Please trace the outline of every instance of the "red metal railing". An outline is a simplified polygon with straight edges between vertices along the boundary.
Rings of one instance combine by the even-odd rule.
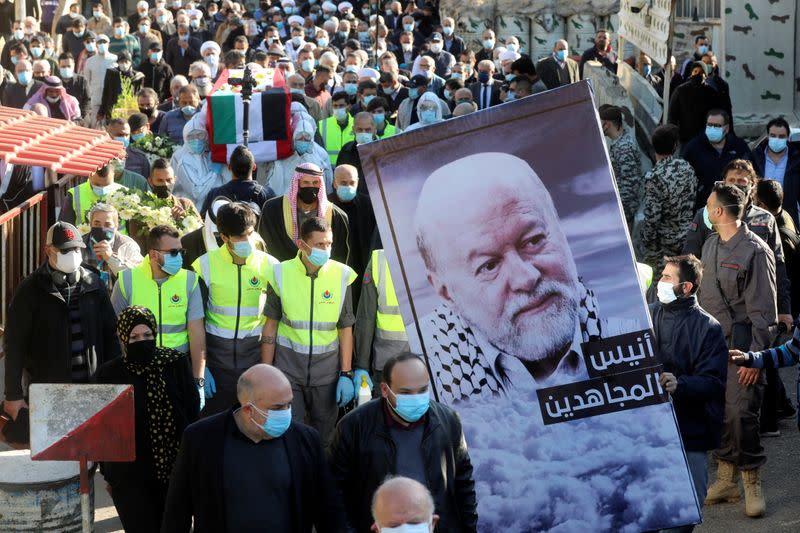
[[[47,193],[41,192],[14,208],[0,216],[0,339],[5,327],[10,301],[20,282],[40,265],[44,258],[44,247],[48,225],[48,204]]]

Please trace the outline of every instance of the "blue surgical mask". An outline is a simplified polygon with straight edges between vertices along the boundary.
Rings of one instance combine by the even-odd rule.
[[[427,391],[419,394],[395,394],[390,388],[389,391],[396,397],[396,407],[390,405],[395,412],[404,420],[408,422],[416,422],[428,411],[430,403],[430,395]]]
[[[720,142],[724,136],[724,131],[723,127],[711,126],[707,126],[705,130],[705,134],[709,141],[713,143]]]
[[[437,114],[435,110],[424,110],[420,112],[420,121],[425,124],[430,124],[436,121],[437,117]]]
[[[707,206],[704,206],[703,211],[703,220],[706,226],[709,230],[713,230],[713,226],[711,220],[710,222],[709,214]]]
[[[706,45],[702,45],[698,47],[698,54],[702,56],[702,55],[706,54],[709,50],[709,47]]]
[[[509,91],[506,96],[506,98],[505,102],[509,102],[514,100],[516,99],[516,95],[513,91]]]
[[[403,26],[404,30],[410,32],[414,30],[414,23],[409,23],[411,24],[404,24]]]
[[[556,57],[558,61],[563,62],[566,60],[567,56],[567,50],[558,50],[556,53]]]
[[[118,137],[114,137],[114,140],[121,142],[122,142],[126,149],[129,146],[130,140],[128,137],[124,136],[116,136]]]
[[[182,255],[178,254],[174,256],[168,253],[163,253],[163,263],[160,268],[166,273],[171,276],[177,274],[182,267],[183,261]]]
[[[130,137],[133,142],[134,140],[134,142],[142,140],[145,136],[146,135],[144,132],[140,132],[140,133],[133,134],[132,133]]]
[[[152,52],[154,53],[150,53],[150,58],[152,62],[157,63],[161,60],[162,54],[161,52]]]
[[[768,143],[769,149],[773,152],[778,153],[782,152],[786,149],[788,140],[784,138],[783,139],[779,138],[771,137],[768,139]]]
[[[125,34],[125,29],[122,27],[117,27],[115,28],[114,29],[114,35],[118,38],[120,38],[124,36]]]
[[[359,41],[368,41],[370,37],[368,31],[362,31],[358,32]]]
[[[195,106],[188,105],[187,106],[183,106],[181,109],[182,113],[186,116],[192,116],[195,114],[196,110]]]
[[[111,186],[96,186],[92,185],[91,188],[95,195],[100,196],[104,196],[110,193],[112,189],[111,190]]]
[[[505,74],[505,80],[508,82],[512,81],[516,76],[512,73],[507,73],[509,74]]]
[[[382,126],[385,122],[385,113],[376,113],[372,115],[375,122],[378,127]]]
[[[652,72],[652,66],[650,65],[643,65],[642,70],[642,74],[645,78],[649,76]]]
[[[302,61],[301,65],[302,69],[306,72],[312,72],[314,69],[314,60],[312,59],[307,59],[303,61]]]
[[[291,88],[290,91],[293,94],[304,95],[305,93],[303,89],[301,88]]]
[[[339,198],[343,201],[347,202],[352,201],[355,197],[358,189],[354,186],[338,186],[336,189],[336,193]]]
[[[355,134],[356,143],[360,145],[361,144],[365,144],[373,141],[373,134],[368,132],[360,132]]]
[[[60,76],[64,79],[70,79],[74,76],[74,70],[75,69],[62,67],[59,71]]]
[[[95,52],[97,48],[95,43],[94,43],[89,42],[84,45],[87,52],[92,53],[94,53]]]
[[[33,56],[33,57],[38,58],[42,56],[43,52],[43,48],[39,47],[32,47],[31,46],[30,51]]]
[[[453,72],[452,74],[451,72],[451,78],[454,79],[463,79],[463,77],[461,73],[457,72]]]
[[[409,98],[413,99],[417,99],[419,95],[418,89],[416,88],[413,88],[409,89]]]
[[[18,29],[19,30],[14,30],[13,35],[14,33],[14,38],[17,40],[21,40],[23,39],[25,35],[24,30]]]
[[[344,86],[346,94],[351,96],[356,94],[358,86],[354,83],[346,83]]]
[[[292,415],[291,407],[284,410],[269,410],[265,413],[256,407],[251,403],[250,405],[258,412],[266,418],[264,424],[256,424],[261,428],[264,433],[273,438],[277,438],[283,435],[291,425]]]
[[[83,31],[78,32],[72,31],[73,35],[77,38],[82,38],[85,32]]]
[[[318,267],[322,267],[330,258],[330,251],[324,250],[317,248],[311,248],[311,252],[307,256],[310,263]]]
[[[514,43],[510,43],[506,45],[506,47],[507,51],[514,52],[514,53],[518,52],[518,45]]]
[[[448,36],[452,35],[454,31],[454,28],[451,26],[444,26],[443,29],[443,33]]]
[[[494,47],[494,40],[488,39],[482,41],[483,47],[486,49],[490,49]]]
[[[446,89],[443,91],[443,95],[446,100],[450,100],[452,95],[450,91]]]
[[[241,258],[247,258],[252,254],[253,250],[253,246],[249,239],[248,240],[236,242],[231,242],[231,246],[234,254]]]
[[[147,25],[140,25],[139,28],[139,32],[143,34],[148,33],[149,31],[149,26]]]
[[[324,48],[328,46],[329,42],[329,39],[325,38],[319,38],[318,40],[317,38],[317,43],[320,48]]]
[[[367,95],[363,96],[363,108],[366,109],[366,108],[369,104],[376,96],[374,95]]]
[[[347,119],[347,115],[348,113],[346,108],[336,108],[332,111],[334,111],[334,115],[338,121],[343,122]]]
[[[25,85],[29,84],[31,80],[32,76],[32,72],[30,71],[22,71],[18,73],[17,74],[17,78],[20,84]]]
[[[343,31],[341,32],[337,32],[338,37],[342,40],[343,40],[347,39],[348,35],[348,32],[343,32]]]
[[[311,145],[311,141],[301,140],[294,141],[295,149],[299,155],[303,155],[310,152],[312,147]]]
[[[186,143],[192,153],[197,154],[201,154],[205,150],[206,144],[205,140],[199,139],[190,139]]]

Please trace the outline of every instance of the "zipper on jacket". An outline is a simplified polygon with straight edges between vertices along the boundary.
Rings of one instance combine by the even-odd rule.
[[[234,335],[233,344],[233,356],[234,368],[238,368],[237,359],[237,351],[238,335],[240,320],[241,297],[242,295],[241,283],[242,265],[237,265],[238,274],[237,279],[237,306]]]
[[[313,348],[313,337],[314,295],[314,291],[315,275],[314,277],[310,277],[311,281],[310,300],[310,307],[309,330],[309,348],[307,370],[307,386],[310,386],[310,376],[312,360]]]
[[[162,313],[162,288],[161,284],[157,284],[158,288],[158,316],[159,338],[159,346],[163,346],[163,336]]]

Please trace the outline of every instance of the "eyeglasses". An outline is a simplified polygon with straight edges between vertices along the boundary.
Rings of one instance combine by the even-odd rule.
[[[156,250],[157,252],[174,257],[180,255],[184,257],[186,253],[186,249],[172,249],[168,250]]]

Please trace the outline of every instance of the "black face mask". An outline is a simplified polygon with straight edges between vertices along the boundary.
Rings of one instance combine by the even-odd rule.
[[[172,192],[172,190],[169,186],[165,185],[158,185],[151,187],[154,193],[158,198],[163,199],[169,198]]]
[[[148,117],[151,117],[153,114],[155,110],[154,108],[141,108],[140,106],[139,111],[144,114]]]
[[[319,191],[319,187],[299,187],[297,198],[306,204],[311,204],[317,199]]]
[[[98,227],[93,227],[90,231],[90,235],[94,242],[106,241],[111,242],[114,237],[114,231],[109,229]]]
[[[155,339],[151,339],[126,344],[126,353],[127,361],[134,363],[148,363],[152,360],[156,347],[156,343]]]

